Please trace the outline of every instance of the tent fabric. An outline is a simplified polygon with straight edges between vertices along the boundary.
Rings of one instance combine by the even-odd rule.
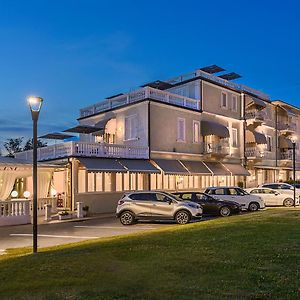
[[[231,175],[236,176],[250,176],[250,174],[242,165],[238,164],[226,163],[222,163],[225,168],[230,171]]]
[[[292,149],[293,147],[292,141],[284,136],[282,135],[280,136],[279,137],[279,148],[284,149]]]
[[[182,165],[178,160],[170,160],[160,159],[156,159],[154,160],[153,160],[163,171],[165,174],[174,175],[189,175],[189,173]]]
[[[208,168],[206,167],[202,161],[181,161],[182,164],[188,169],[191,174],[200,175],[212,175],[212,174]]]
[[[254,130],[255,131],[246,130],[246,143],[266,144],[267,144],[267,140],[265,135]]]
[[[78,158],[78,159],[83,166],[85,166],[88,171],[93,172],[127,172],[127,171],[116,159],[100,158]]]
[[[229,176],[231,175],[230,171],[229,171],[219,162],[207,162],[205,161],[204,163],[212,173],[213,175],[218,176],[218,175],[223,176]]]
[[[202,119],[201,124],[201,133],[203,136],[214,135],[215,135],[221,138],[229,138],[230,136],[229,131],[227,127],[221,124],[211,121],[203,121]]]
[[[149,160],[137,159],[118,159],[118,163],[119,161],[123,167],[124,166],[127,170],[131,172],[144,173],[160,173],[160,170],[153,166]]]

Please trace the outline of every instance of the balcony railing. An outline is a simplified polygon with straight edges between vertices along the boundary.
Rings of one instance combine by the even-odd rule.
[[[145,87],[129,93],[117,96],[110,99],[104,100],[91,106],[84,108],[80,110],[80,117],[86,117],[94,114],[100,112],[115,108],[123,105],[140,101],[146,99],[151,99],[156,100],[162,102],[168,103],[183,107],[190,108],[195,110],[200,109],[200,105],[198,100],[174,94],[169,92],[156,89],[149,87]]]
[[[51,145],[46,147],[38,148],[37,155],[39,161],[43,161],[61,158],[70,157],[93,157],[116,158],[134,158],[147,159],[149,155],[148,154],[148,147],[134,146],[111,144],[90,143],[77,141],[77,142],[72,141],[55,145]],[[16,154],[16,158],[20,159],[31,160],[33,155],[32,150],[21,152]]]
[[[30,205],[29,200],[9,200],[7,201],[0,201],[0,226],[11,225],[23,224],[27,224],[30,223]]]
[[[285,131],[295,132],[297,129],[297,124],[293,122],[289,122],[283,123],[285,122],[279,122],[278,125],[278,130]]]
[[[221,155],[229,155],[230,151],[229,148],[229,144],[226,142],[213,142],[211,143],[203,143],[203,154]]]
[[[261,121],[265,120],[266,116],[266,113],[262,111],[256,110],[250,110],[252,111],[248,111],[245,113],[245,117],[247,120],[251,120],[252,119]]]
[[[269,151],[263,150],[261,150],[256,147],[246,147],[245,154],[247,158],[262,159],[275,159],[275,153]]]
[[[293,155],[292,151],[288,151],[286,152],[281,152],[280,155],[280,159],[283,160],[291,160],[293,159]]]

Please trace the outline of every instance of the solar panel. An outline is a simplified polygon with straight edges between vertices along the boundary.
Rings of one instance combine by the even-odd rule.
[[[148,83],[145,84],[140,87],[145,87],[147,86],[158,89],[162,90],[170,88],[174,85],[171,84],[163,81],[157,80],[156,81]]]
[[[223,69],[223,68],[216,65],[210,65],[212,66],[207,66],[199,69],[207,73],[213,74],[216,73],[223,71],[225,71],[225,69]]]
[[[229,73],[218,76],[219,77],[226,80],[233,80],[238,78],[242,78],[240,77],[242,76],[234,72],[230,72],[232,73]]]

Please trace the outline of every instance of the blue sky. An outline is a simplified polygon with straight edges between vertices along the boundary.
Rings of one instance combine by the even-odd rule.
[[[31,136],[31,120],[25,98],[30,94],[40,95],[45,99],[40,118],[40,134],[62,130],[76,123],[79,108],[92,104],[108,96],[129,90],[141,84],[152,80],[169,78],[206,65],[217,64],[227,69],[242,74],[243,78],[237,81],[268,93],[272,99],[281,99],[299,106],[300,72],[300,45],[299,32],[300,6],[299,1],[176,1],[142,1],[110,1],[72,0],[6,1],[0,0],[0,144],[8,137]]]

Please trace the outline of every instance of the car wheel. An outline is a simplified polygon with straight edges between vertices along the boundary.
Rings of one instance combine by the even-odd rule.
[[[133,225],[135,222],[136,221],[134,217],[133,213],[132,213],[129,211],[125,211],[121,213],[120,217],[120,221],[122,225]]]
[[[222,217],[225,217],[230,216],[231,212],[229,207],[225,206],[224,206],[220,208],[219,213]]]
[[[252,212],[257,211],[259,208],[259,204],[256,202],[251,202],[248,207],[248,210]]]
[[[190,213],[184,210],[180,210],[182,211],[178,211],[175,216],[175,219],[178,224],[183,225],[189,223],[189,222],[191,218]]]
[[[293,199],[289,198],[288,198],[284,200],[283,205],[286,207],[290,207],[294,205],[294,203]]]

